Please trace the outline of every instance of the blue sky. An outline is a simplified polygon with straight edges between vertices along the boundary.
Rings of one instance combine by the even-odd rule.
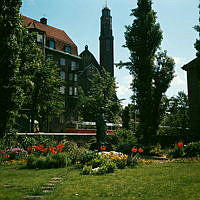
[[[99,43],[100,21],[101,11],[105,4],[105,0],[42,0],[23,0],[23,4],[20,12],[24,15],[38,20],[42,17],[46,17],[48,20],[48,24],[57,28],[64,30],[78,46],[78,52],[81,53],[84,49],[85,45],[89,45],[89,50],[93,53],[97,60],[99,60]],[[178,91],[183,91],[187,93],[187,83],[186,72],[180,68],[195,57],[194,43],[198,35],[193,28],[198,22],[198,0],[153,0],[153,8],[157,13],[157,22],[159,22],[163,31],[163,40],[161,46],[163,50],[167,50],[169,56],[174,57],[176,64],[175,70],[176,72],[176,76],[172,82],[170,87],[167,92],[168,97],[177,95]],[[121,60],[124,61],[129,61],[129,50],[121,46],[125,44],[124,34],[126,25],[132,24],[133,19],[130,15],[131,9],[136,8],[137,0],[107,0],[108,7],[110,8],[113,22],[114,48],[114,56],[115,64]],[[129,103],[132,92],[129,88],[132,79],[127,70],[120,70],[115,68],[115,76],[118,83],[118,97],[124,99],[123,104],[125,105]]]

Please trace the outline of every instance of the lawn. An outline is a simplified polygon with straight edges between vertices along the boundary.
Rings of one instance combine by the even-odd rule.
[[[40,194],[41,192],[40,188],[53,177],[57,177],[62,174],[63,179],[54,188],[53,192],[44,194],[42,199],[47,200],[91,200],[134,200],[132,199],[141,200],[195,200],[200,199],[200,162],[182,162],[177,163],[163,163],[143,164],[131,169],[129,168],[121,170],[117,170],[115,173],[98,176],[86,175],[80,175],[80,171],[78,169],[70,168],[66,169],[64,168],[60,169],[40,170],[21,169],[20,165],[0,166],[0,177],[1,181],[0,186],[0,199],[15,200],[19,200],[24,199],[28,192],[32,192],[32,194]],[[8,187],[4,186],[8,183]]]

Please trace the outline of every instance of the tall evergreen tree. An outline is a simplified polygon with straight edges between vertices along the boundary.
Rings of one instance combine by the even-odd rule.
[[[199,57],[200,57],[200,38],[198,39],[197,39],[194,45],[197,51],[196,56]],[[200,25],[195,25],[197,26],[194,27],[197,32],[199,33],[199,38],[200,36]],[[200,2],[198,8],[199,6],[199,16],[200,14]],[[200,15],[199,17],[199,24],[200,24]]]
[[[166,53],[158,53],[156,56],[156,53],[160,46],[162,39],[162,32],[158,23],[156,23],[156,13],[152,9],[152,0],[138,0],[138,7],[135,9],[133,9],[131,15],[135,17],[132,26],[127,26],[125,34],[126,43],[125,47],[129,49],[131,54],[130,59],[131,62],[123,64],[124,65],[128,64],[127,67],[130,71],[134,78],[132,85],[132,87],[136,99],[139,112],[139,118],[140,122],[138,127],[137,134],[142,143],[146,145],[152,143],[152,138],[156,133],[158,125],[159,119],[159,107],[161,102],[161,98],[163,94],[169,86],[169,84],[173,77],[173,70],[174,64],[170,58],[166,56]],[[162,80],[158,79],[161,78]]]
[[[20,87],[18,87],[18,77],[21,60],[20,55],[21,49],[22,27],[20,16],[19,12],[21,4],[21,0],[1,0],[0,5],[0,54],[0,97],[0,136],[4,136],[6,132],[10,131],[10,129],[14,123],[15,117],[20,106],[22,99],[22,92]]]

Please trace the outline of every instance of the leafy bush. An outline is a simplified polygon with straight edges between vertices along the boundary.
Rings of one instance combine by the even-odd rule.
[[[96,168],[92,170],[92,174],[96,175],[100,175],[108,173],[113,173],[116,168],[116,164],[114,162],[107,160],[106,164],[105,162],[101,167]]]
[[[82,152],[81,152],[77,160],[80,164],[84,165],[93,159],[98,157],[98,154],[97,153],[93,151],[86,150]]]
[[[23,149],[17,148],[12,148],[10,149],[5,152],[8,156],[9,155],[10,160],[13,160],[11,159],[16,160],[26,159],[27,157],[28,152]]]
[[[194,142],[187,144],[184,148],[184,152],[186,157],[200,157],[200,142]]]
[[[107,141],[111,144],[112,144],[114,150],[117,151],[127,154],[129,154],[132,147],[137,145],[137,139],[134,134],[131,130],[121,129],[119,129],[115,134],[111,135],[108,136]]]
[[[104,157],[100,157],[98,158],[94,158],[91,162],[92,168],[95,168],[99,167],[103,165],[107,162],[107,159],[103,158]]]
[[[71,164],[71,161],[69,157],[66,153],[60,153],[56,154],[50,154],[46,156],[39,156],[39,157],[32,155],[29,156],[27,160],[27,168],[36,169],[36,168],[41,169],[59,168],[65,167]]]

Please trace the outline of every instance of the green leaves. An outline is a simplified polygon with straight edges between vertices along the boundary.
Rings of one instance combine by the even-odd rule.
[[[152,8],[152,0],[138,0],[138,7],[132,10],[131,16],[135,17],[132,26],[126,26],[126,30],[125,35],[126,42],[125,46],[129,49],[131,54],[130,58],[131,64],[126,62],[126,66],[130,71],[130,72],[134,77],[132,84],[133,95],[133,99],[136,99],[138,110],[139,108],[139,118],[140,122],[138,131],[138,136],[143,143],[148,145],[153,141],[157,131],[160,120],[160,109],[162,96],[168,88],[170,83],[174,76],[174,60],[167,56],[166,52],[162,52],[156,53],[160,46],[162,39],[162,32],[159,23],[156,23],[156,12]],[[120,63],[119,66],[123,66],[124,64]]]
[[[107,121],[111,122],[115,120],[120,110],[120,101],[117,99],[116,94],[116,88],[115,79],[107,72],[103,69],[102,75],[98,74],[95,74],[91,80],[91,87],[88,95],[86,96],[83,92],[80,92],[80,102],[81,114],[86,121],[96,121],[97,115],[100,113],[104,113],[105,117]]]

